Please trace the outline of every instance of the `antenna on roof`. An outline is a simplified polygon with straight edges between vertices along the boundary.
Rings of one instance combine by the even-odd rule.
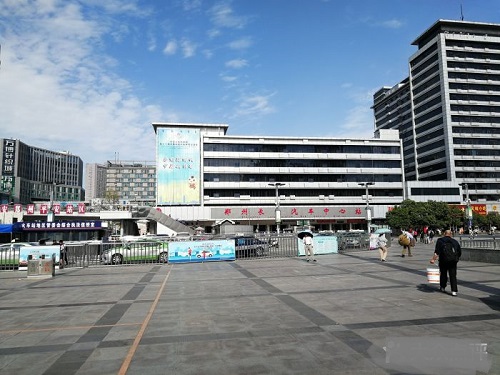
[[[462,4],[461,2],[460,6],[461,16],[461,21],[465,20],[464,19],[463,11]]]

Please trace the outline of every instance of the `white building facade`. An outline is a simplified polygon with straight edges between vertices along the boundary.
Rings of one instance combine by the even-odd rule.
[[[318,230],[336,230],[367,229],[367,218],[375,222],[384,220],[387,212],[405,199],[401,144],[396,130],[382,130],[372,139],[356,139],[249,136],[231,136],[226,134],[229,125],[218,124],[153,123],[157,141],[157,207],[167,214],[190,224],[206,226],[225,220],[254,225],[255,230],[274,230],[278,221],[282,229],[292,229],[296,226],[309,225]],[[366,183],[370,183],[366,197]],[[370,216],[366,215],[368,203]]]

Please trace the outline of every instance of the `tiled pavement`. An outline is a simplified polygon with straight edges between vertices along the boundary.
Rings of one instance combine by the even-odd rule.
[[[392,245],[387,263],[380,262],[375,251],[317,256],[318,263],[308,263],[299,258],[193,264],[114,266],[61,270],[53,279],[27,279],[26,272],[0,272],[0,374],[217,374],[472,374],[479,373],[500,374],[500,265],[466,262],[459,262],[459,296],[455,297],[438,292],[438,286],[427,284],[426,271],[432,252],[431,245],[417,244],[412,258],[400,258],[400,247]]]

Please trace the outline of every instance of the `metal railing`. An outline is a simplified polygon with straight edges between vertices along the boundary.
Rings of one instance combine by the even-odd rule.
[[[150,240],[123,242],[101,243],[72,243],[66,244],[66,255],[62,257],[59,263],[68,268],[104,265],[136,264],[145,263],[168,263],[168,246],[170,242],[181,240],[166,238],[161,240]],[[253,259],[264,259],[294,257],[298,257],[298,239],[296,234],[290,233],[277,234],[273,233],[260,234],[244,236],[226,236],[222,237],[210,236],[192,237],[183,241],[196,240],[227,239],[235,242],[235,251],[236,259],[248,260]],[[369,250],[369,236],[365,233],[351,233],[338,234],[339,253],[351,251]],[[0,270],[14,270],[19,268],[19,251],[12,253],[0,253]]]
[[[500,250],[500,239],[492,238],[485,239],[477,238],[471,239],[467,237],[459,237],[458,239],[460,244],[462,248],[471,249],[485,249]]]

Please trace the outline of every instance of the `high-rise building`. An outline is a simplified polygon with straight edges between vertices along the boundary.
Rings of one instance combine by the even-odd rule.
[[[465,187],[462,191],[464,201],[468,198],[477,202],[499,202],[500,195],[500,24],[443,20],[438,20],[412,43],[419,48],[409,59],[409,76],[393,87],[384,87],[374,94],[375,129],[398,129],[403,145],[404,172],[406,181],[450,181]]]
[[[105,165],[94,163],[87,163],[85,167],[85,201],[91,203],[92,203],[94,199],[99,199],[105,197],[106,191],[106,184],[107,170]]]
[[[105,164],[86,164],[86,186],[88,190],[86,193],[86,201],[92,203],[93,199],[121,205],[132,205],[155,206],[156,184],[156,167],[154,162],[116,161],[109,161]]]
[[[84,194],[82,186],[83,174],[83,163],[80,157],[66,152],[57,152],[27,145],[16,139],[0,139],[0,143],[2,158],[1,183],[2,194],[11,202],[25,204],[33,203],[39,201],[82,201]]]

